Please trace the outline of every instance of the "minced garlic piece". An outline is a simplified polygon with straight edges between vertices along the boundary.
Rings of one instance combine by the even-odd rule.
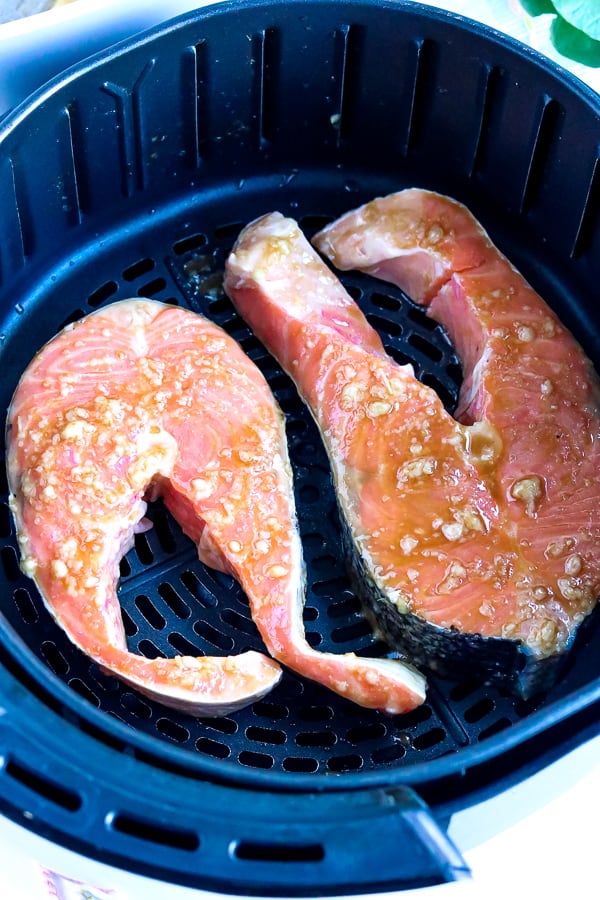
[[[283,578],[287,575],[289,570],[285,566],[278,564],[276,564],[271,566],[266,570],[266,574],[270,577],[275,578]]]
[[[402,549],[403,553],[408,554],[418,546],[418,540],[413,537],[406,535],[399,542],[400,548]]]
[[[51,561],[50,569],[52,576],[56,578],[62,578],[66,577],[68,573],[68,569],[64,561],[60,559],[55,559]]]
[[[408,481],[419,478],[425,475],[430,475],[434,473],[437,467],[437,460],[432,457],[421,457],[405,463],[397,470],[397,484],[399,485]]]
[[[525,511],[528,516],[533,516],[535,513],[535,508],[537,503],[543,494],[543,489],[542,480],[538,475],[533,475],[521,479],[513,483],[510,492],[513,498],[523,501],[525,505]]]
[[[578,575],[581,571],[583,563],[581,556],[577,554],[571,554],[565,561],[564,567],[565,575],[574,576]]]
[[[370,417],[375,418],[388,414],[393,408],[391,403],[379,400],[381,401],[374,401],[370,403],[367,408],[367,413]]]
[[[450,523],[444,523],[441,527],[442,532],[448,541],[457,541],[462,537],[464,530],[463,522],[454,522]]]

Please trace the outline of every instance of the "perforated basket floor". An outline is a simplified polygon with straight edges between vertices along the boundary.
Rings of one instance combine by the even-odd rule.
[[[436,758],[483,740],[524,719],[549,700],[545,695],[523,703],[502,690],[472,682],[432,679],[427,704],[408,715],[394,718],[361,708],[288,671],[277,689],[248,709],[224,718],[195,719],[148,700],[101,670],[78,651],[51,620],[31,582],[20,573],[6,495],[2,507],[2,565],[13,602],[4,606],[4,615],[51,671],[93,706],[147,734],[191,752],[238,766],[288,773],[344,773]],[[292,384],[233,309],[221,286],[224,259],[244,221],[229,220],[230,193],[217,203],[194,209],[194,232],[176,219],[161,222],[135,236],[138,247],[132,255],[129,236],[99,264],[106,281],[81,288],[83,272],[67,273],[45,292],[45,304],[59,327],[102,304],[135,295],[186,305],[223,325],[264,372],[286,416],[308,585],[304,618],[309,643],[319,649],[384,656],[390,649],[376,640],[350,585],[341,548],[338,516],[328,463],[316,426]],[[130,650],[150,657],[234,653],[263,647],[243,592],[232,578],[200,564],[195,548],[159,501],[148,510],[155,528],[136,537],[135,547],[122,561],[120,595]],[[353,273],[342,278],[384,340],[386,348],[398,362],[412,361],[418,376],[438,391],[452,411],[461,379],[460,364],[443,330],[397,289]],[[308,234],[328,220],[329,202],[321,195],[320,204],[299,219]],[[32,358],[43,335],[24,324],[18,341],[22,358]],[[243,199],[250,215],[270,205],[248,185]],[[286,203],[280,189],[275,200],[279,206],[294,207],[293,193]],[[70,309],[69,299],[75,295],[80,305]],[[580,665],[586,648],[576,655]]]

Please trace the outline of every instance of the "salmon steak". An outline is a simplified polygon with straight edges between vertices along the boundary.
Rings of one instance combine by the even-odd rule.
[[[398,285],[446,329],[461,358],[464,377],[455,418],[447,412],[435,391],[418,381],[411,365],[400,365],[387,355],[380,337],[293,220],[274,212],[250,224],[240,235],[228,262],[225,284],[235,306],[294,381],[318,424],[330,460],[345,544],[356,588],[376,629],[390,645],[405,653],[415,664],[449,677],[472,677],[504,685],[525,698],[548,687],[555,681],[579,626],[594,607],[600,588],[600,476],[598,392],[592,365],[570,333],[495,246],[467,209],[449,198],[421,190],[410,190],[373,202],[337,220],[314,237],[314,245],[340,269],[359,269]]]
[[[262,373],[223,329],[196,313],[153,301],[136,299],[111,304],[68,326],[40,350],[20,380],[10,405],[7,428],[7,474],[23,572],[33,578],[50,613],[75,645],[106,670],[160,702],[196,715],[224,715],[261,697],[280,680],[281,668],[274,658],[363,705],[398,713],[424,701],[425,679],[400,663],[316,652],[305,641],[302,616],[305,576],[283,416]],[[160,497],[197,548],[201,562],[235,576],[247,596],[251,613],[271,657],[252,650],[235,655],[148,659],[128,650],[118,596],[119,561],[133,544],[135,532],[151,526],[145,518],[148,501]]]

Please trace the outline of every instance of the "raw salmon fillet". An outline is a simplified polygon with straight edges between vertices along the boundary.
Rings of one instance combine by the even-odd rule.
[[[281,677],[279,664],[254,650],[228,657],[148,659],[127,650],[117,593],[120,557],[132,546],[135,531],[145,527],[146,499],[160,496],[195,544],[202,562],[236,576],[248,598],[252,613],[270,654],[359,702],[396,712],[423,699],[422,680],[415,676],[408,691],[390,663],[316,653],[305,642],[302,621],[304,571],[283,418],[265,379],[255,365],[223,330],[197,314],[152,301],[138,299],[112,304],[69,326],[42,349],[23,375],[10,405],[7,436],[9,486],[24,571],[34,579],[49,610],[73,642],[101,666],[165,704],[200,715],[222,715],[266,694]]]
[[[420,664],[448,675],[470,675],[508,684],[525,697],[551,683],[580,623],[593,608],[600,588],[600,497],[596,381],[588,359],[557,318],[496,249],[466,209],[439,195],[413,190],[353,211],[315,237],[315,244],[341,268],[359,268],[399,284],[447,328],[462,359],[464,377],[458,421],[447,413],[435,391],[416,380],[411,366],[400,366],[387,355],[379,338],[358,307],[291,220],[274,213],[251,224],[241,233],[228,264],[226,287],[240,313],[292,377],[320,427],[331,462],[345,538],[357,584],[375,623],[389,642]]]

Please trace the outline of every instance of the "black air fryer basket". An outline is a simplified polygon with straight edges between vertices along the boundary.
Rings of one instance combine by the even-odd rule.
[[[307,235],[358,203],[412,185],[438,190],[466,202],[497,243],[573,331],[597,365],[600,361],[600,234],[599,99],[592,91],[531,51],[474,23],[412,3],[315,0],[221,3],[167,24],[68,71],[16,110],[0,125],[0,314],[1,406],[5,410],[18,379],[37,349],[66,323],[117,299],[141,295],[199,310],[226,328],[264,371],[286,415],[308,579],[305,620],[309,642],[319,649],[377,655],[389,652],[372,634],[346,574],[328,464],[316,429],[290,382],[236,314],[221,288],[224,260],[243,224],[274,208],[297,218]],[[0,511],[0,762],[0,812],[59,844],[114,865],[176,883],[229,892],[309,895],[424,886],[460,877],[467,868],[445,834],[451,813],[516,782],[600,730],[599,616],[587,621],[558,684],[548,692],[521,702],[497,687],[431,677],[427,703],[409,715],[392,717],[365,710],[289,672],[267,698],[223,719],[196,719],[149,701],[94,665],[73,647],[47,614],[33,584],[19,570],[16,540],[3,481]],[[120,592],[130,649],[148,655],[235,653],[262,645],[243,594],[231,578],[205,568],[164,508],[154,505],[154,530],[139,536],[123,563]],[[414,362],[417,373],[453,410],[462,372],[445,332],[397,290],[361,275],[342,276],[395,359]]]

